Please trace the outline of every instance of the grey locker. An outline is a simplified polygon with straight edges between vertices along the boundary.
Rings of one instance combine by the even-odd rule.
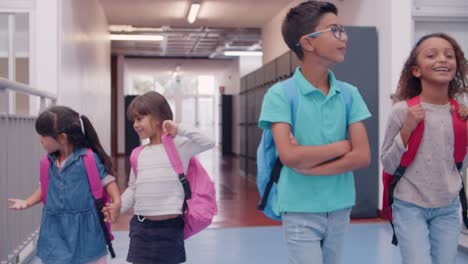
[[[270,86],[277,80],[277,75],[276,62],[275,60],[268,63],[264,66],[265,72],[265,85],[269,87]]]
[[[249,91],[254,88],[256,83],[255,82],[255,73],[253,72],[247,75],[246,76],[247,81],[246,82],[247,90],[249,90]]]
[[[261,87],[264,83],[265,79],[265,69],[262,67],[254,72],[255,74],[255,89],[257,89]]]
[[[379,196],[378,195],[379,161],[378,153],[379,153],[379,113],[378,100],[379,96],[378,75],[378,45],[377,32],[375,27],[346,27],[349,39],[347,44],[347,51],[344,63],[337,64],[332,70],[337,79],[347,82],[357,87],[367,106],[372,115],[372,117],[364,121],[368,134],[371,151],[371,165],[367,168],[361,169],[354,171],[356,190],[356,204],[352,211],[351,217],[377,217]]]
[[[296,67],[300,66],[301,62],[294,52],[290,51],[291,55],[290,54],[291,58],[291,75],[294,74]]]
[[[290,56],[290,52],[286,52],[286,53],[282,55],[275,60],[276,61],[277,75],[277,79],[284,79],[288,78],[291,72],[291,65]]]

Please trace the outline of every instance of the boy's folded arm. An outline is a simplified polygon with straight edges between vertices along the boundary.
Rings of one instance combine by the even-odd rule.
[[[342,156],[349,151],[347,145],[350,145],[345,141],[341,141],[330,144],[315,146],[304,146],[292,144],[289,137],[290,131],[290,127],[288,123],[279,122],[277,123],[273,123],[271,128],[276,147],[278,151],[281,162],[286,166],[292,168],[309,168],[326,161],[332,159]]]
[[[352,150],[337,159],[323,163],[309,169],[294,169],[300,173],[308,175],[334,175],[343,173],[364,167],[369,166],[370,162],[370,149],[368,141],[367,133],[364,125],[361,121],[353,124],[349,127],[349,132],[352,148]]]

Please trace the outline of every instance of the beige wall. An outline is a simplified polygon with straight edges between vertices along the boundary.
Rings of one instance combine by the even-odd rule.
[[[110,154],[110,119],[111,115],[110,60],[110,42],[107,29],[108,25],[104,12],[98,0],[77,1],[71,0],[61,0],[59,4],[60,19],[59,34],[59,74],[58,103],[72,107],[81,114],[88,116],[93,124],[106,151]]]

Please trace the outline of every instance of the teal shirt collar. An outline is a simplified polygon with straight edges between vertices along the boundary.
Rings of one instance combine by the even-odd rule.
[[[318,92],[322,93],[321,90],[312,85],[310,82],[305,79],[301,72],[301,68],[299,65],[295,70],[294,75],[293,73],[293,78],[298,86],[299,86],[299,90],[303,96],[304,95],[305,95]],[[341,89],[336,85],[336,79],[332,71],[328,69],[328,77],[330,85],[330,89],[328,94],[327,97],[333,96],[337,93],[341,93]]]

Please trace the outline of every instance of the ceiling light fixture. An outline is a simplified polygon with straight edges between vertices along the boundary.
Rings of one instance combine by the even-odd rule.
[[[131,25],[110,25],[108,28],[110,32],[114,33],[121,32],[162,32],[164,31],[164,27],[155,28],[141,27],[135,27]]]
[[[262,56],[263,54],[263,52],[261,51],[225,51],[222,53],[226,56]]]
[[[192,1],[187,17],[188,22],[191,24],[193,24],[195,21],[199,12],[201,5],[200,3],[196,1]]]
[[[161,41],[165,38],[163,36],[159,35],[139,35],[121,34],[111,34],[110,37],[111,40],[115,40],[132,41]]]

